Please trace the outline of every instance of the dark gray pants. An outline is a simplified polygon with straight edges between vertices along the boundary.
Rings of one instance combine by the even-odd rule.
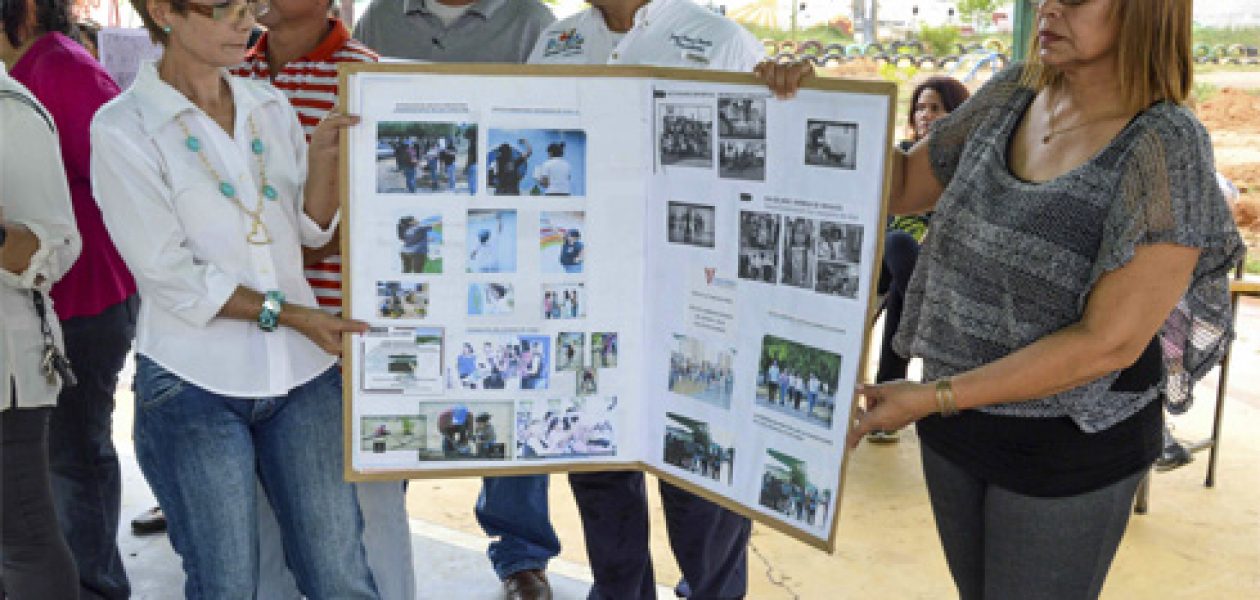
[[[73,559],[62,535],[54,513],[49,476],[47,437],[50,408],[33,409],[11,409],[0,412],[0,462],[2,469],[0,480],[0,525],[2,529],[0,548],[3,564],[3,590],[11,600],[78,600],[78,576]]]
[[[935,520],[947,561],[961,600],[1003,600],[1013,598],[1024,600],[1077,600],[1098,598],[1126,527],[1138,484],[1145,473],[1140,473],[1103,488],[1075,496],[1052,498],[1023,496],[979,479],[922,445],[923,467]]]

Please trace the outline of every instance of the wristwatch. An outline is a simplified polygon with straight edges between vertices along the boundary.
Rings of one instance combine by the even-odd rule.
[[[258,317],[258,324],[261,329],[266,332],[271,332],[275,331],[279,323],[279,317],[283,307],[284,295],[281,291],[275,290],[265,292],[261,311]]]

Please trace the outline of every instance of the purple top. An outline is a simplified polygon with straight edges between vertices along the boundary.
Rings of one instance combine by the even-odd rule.
[[[93,316],[122,301],[136,292],[136,285],[105,228],[100,211],[91,191],[89,126],[96,111],[120,92],[117,85],[99,63],[80,44],[56,32],[42,35],[11,68],[9,75],[26,86],[47,109],[56,124],[75,216],[82,240],[82,253],[71,269],[51,290],[57,313],[62,320],[74,317]]]

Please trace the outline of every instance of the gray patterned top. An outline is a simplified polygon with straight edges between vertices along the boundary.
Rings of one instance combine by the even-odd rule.
[[[1218,362],[1231,336],[1227,275],[1245,251],[1228,207],[1216,183],[1210,137],[1190,111],[1170,102],[1156,103],[1133,119],[1109,145],[1080,167],[1042,184],[1016,179],[1005,163],[1009,142],[1036,93],[1018,83],[1022,65],[1016,64],[1000,73],[957,110],[934,125],[928,148],[935,176],[946,185],[935,209],[932,228],[908,287],[903,319],[893,345],[903,355],[923,358],[925,380],[963,372],[1001,358],[1081,319],[1089,293],[1102,275],[1127,264],[1139,244],[1173,243],[1202,249],[1189,289],[1160,332],[1167,379],[1159,388],[1137,393],[1109,391],[1119,372],[1048,398],[980,408],[986,413],[1022,417],[1071,417],[1084,432],[1101,431],[1127,418],[1165,391],[1172,407],[1186,406],[1193,383]]]

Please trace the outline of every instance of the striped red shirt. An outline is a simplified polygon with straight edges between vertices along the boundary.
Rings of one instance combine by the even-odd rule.
[[[268,80],[288,97],[309,140],[311,134],[320,121],[336,105],[338,94],[338,64],[348,62],[376,62],[380,56],[353,38],[341,19],[331,18],[329,32],[317,47],[303,57],[288,63],[273,77],[266,56],[268,33],[264,33],[247,55],[244,63],[231,70],[234,75],[253,79]],[[320,307],[339,314],[342,304],[341,258],[334,254],[319,263],[306,267],[305,274],[314,291]]]

